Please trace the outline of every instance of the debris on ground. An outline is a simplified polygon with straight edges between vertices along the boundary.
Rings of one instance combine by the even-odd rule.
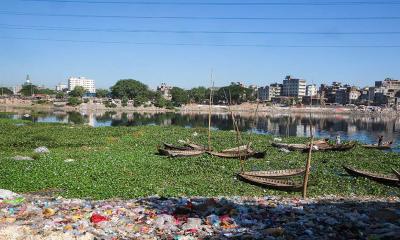
[[[50,151],[47,147],[41,146],[43,147],[39,147],[34,150],[35,153],[41,154],[45,154],[50,153]]]
[[[16,239],[29,235],[33,239],[189,239],[323,239],[393,239],[400,236],[400,199],[396,197],[381,199],[371,197],[343,199],[338,197],[328,197],[304,200],[293,198],[272,197],[270,196],[254,198],[246,197],[217,198],[174,198],[152,197],[129,200],[120,200],[116,199],[100,201],[77,199],[67,199],[60,197],[43,197],[36,195],[23,195],[23,201],[8,202],[22,197],[2,189],[0,194],[8,200],[0,200],[0,239]]]
[[[30,157],[26,156],[14,156],[16,157],[12,157],[11,159],[17,161],[33,161],[34,159]]]

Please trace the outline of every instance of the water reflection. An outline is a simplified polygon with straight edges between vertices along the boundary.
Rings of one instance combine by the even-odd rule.
[[[387,140],[393,140],[398,143],[400,139],[400,120],[395,118],[363,116],[359,117],[337,114],[312,114],[312,117],[308,114],[277,114],[273,115],[264,113],[260,113],[258,117],[254,118],[253,114],[243,114],[235,116],[242,131],[252,131],[262,134],[271,134],[285,136],[310,136],[310,131],[309,126],[311,122],[314,127],[313,132],[316,137],[335,137],[338,133],[345,139],[355,139],[363,142],[370,143],[376,142],[378,135],[384,135]],[[174,125],[186,127],[208,127],[208,115],[199,113],[193,114],[163,113],[131,113],[109,112],[82,113],[78,112],[28,112],[29,116],[24,112],[19,112],[16,114],[1,114],[0,117],[15,118],[29,120],[35,122],[58,122],[76,124],[87,124],[95,127],[106,126],[125,126],[158,125],[165,126]],[[230,114],[212,114],[212,124],[213,128],[223,130],[232,130],[232,119]]]

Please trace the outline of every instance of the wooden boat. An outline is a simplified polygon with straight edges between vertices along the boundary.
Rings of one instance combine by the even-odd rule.
[[[193,149],[194,150],[204,150],[204,151],[208,149],[206,148],[208,147],[192,143],[189,143],[184,145],[187,146]]]
[[[377,144],[370,144],[362,145],[362,147],[370,149],[386,150],[388,150],[392,148],[392,144],[388,143],[386,143],[380,146]]]
[[[400,172],[392,168],[392,170],[400,182]]]
[[[251,144],[247,145],[243,145],[238,147],[222,150],[221,152],[226,153],[232,152],[236,152],[240,151],[241,152],[245,152],[246,150],[250,150],[250,146]]]
[[[374,173],[362,170],[357,169],[349,166],[343,166],[344,169],[350,174],[355,176],[359,176],[368,178],[375,181],[391,185],[395,185],[400,186],[400,180],[394,175],[387,175]]]
[[[210,155],[219,157],[224,158],[264,158],[266,154],[266,152],[247,151],[237,152],[216,152],[208,151],[208,152]]]
[[[297,151],[295,150],[302,151],[308,149],[308,145],[306,144],[293,144],[279,143],[273,142],[270,144],[274,147],[280,148],[284,148],[293,151]]]
[[[346,151],[350,150],[354,148],[356,144],[352,142],[349,143],[347,143],[338,145],[334,145],[318,146],[317,144],[316,148],[313,149],[313,151]],[[306,152],[310,149],[308,148],[302,151]]]
[[[158,151],[160,155],[163,155],[171,157],[190,157],[202,155],[202,154],[206,152],[203,150],[171,150],[159,148]]]
[[[246,174],[240,173],[242,174],[238,174],[241,180],[242,180],[251,184],[252,184],[264,187],[269,188],[280,190],[291,191],[301,191],[303,187],[303,185],[294,181],[290,180],[278,179],[273,179],[269,178],[252,176]]]
[[[184,151],[189,150],[193,150],[193,148],[189,146],[178,146],[171,144],[167,143],[163,143],[164,147],[164,149],[171,150],[179,150]]]
[[[305,169],[304,168],[300,168],[298,169],[289,169],[279,170],[259,171],[255,171],[243,172],[243,174],[250,176],[268,178],[284,178],[297,176],[304,175],[305,171]]]

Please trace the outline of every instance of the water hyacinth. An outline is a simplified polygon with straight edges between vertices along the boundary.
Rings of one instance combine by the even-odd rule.
[[[93,128],[82,125],[76,125],[72,128],[65,124],[18,122],[26,124],[22,126],[15,126],[16,120],[0,119],[0,128],[3,132],[0,136],[0,187],[16,192],[26,192],[41,191],[45,189],[59,189],[61,195],[67,197],[103,199],[118,197],[123,198],[134,198],[154,195],[165,196],[258,196],[270,195],[300,196],[300,193],[290,193],[257,187],[243,182],[234,177],[241,169],[240,161],[233,159],[223,159],[205,154],[197,157],[172,159],[158,155],[156,149],[163,142],[180,145],[180,139],[187,139],[198,144],[207,145],[207,129],[201,128],[162,127],[158,126],[118,127],[105,127]],[[381,173],[391,173],[391,168],[400,169],[400,159],[399,154],[357,147],[347,152],[317,152],[313,153],[309,190],[309,197],[329,194],[347,196],[356,195],[361,196],[366,195],[387,196],[400,194],[399,188],[387,186],[362,178],[351,177],[343,170],[342,165],[351,165],[358,168]],[[244,170],[249,171],[253,169],[262,170],[285,169],[304,167],[307,154],[295,151],[286,153],[274,148],[270,144],[274,137],[269,135],[252,135],[252,148],[258,151],[268,151],[264,159],[248,159],[244,165]],[[235,134],[228,131],[212,131],[212,146],[216,151],[236,147]],[[307,143],[310,139],[295,137],[282,138],[282,142],[295,143]],[[34,155],[33,150],[45,145],[51,153]],[[16,156],[23,156],[35,159],[34,161],[15,161],[11,159]],[[249,133],[243,133],[244,142],[249,139]]]

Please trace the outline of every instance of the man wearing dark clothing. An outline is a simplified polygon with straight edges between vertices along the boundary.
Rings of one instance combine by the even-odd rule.
[[[382,146],[383,140],[383,136],[380,136],[378,139],[378,146]]]

